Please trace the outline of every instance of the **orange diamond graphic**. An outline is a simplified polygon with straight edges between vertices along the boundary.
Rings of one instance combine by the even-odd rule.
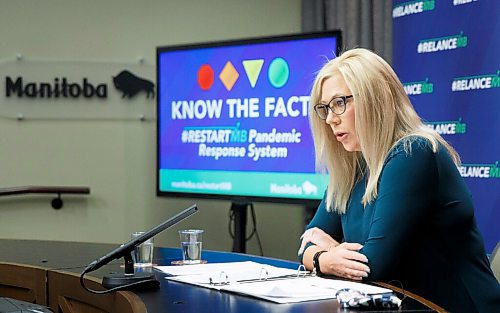
[[[224,85],[228,91],[230,91],[236,82],[239,76],[239,74],[236,70],[232,63],[228,61],[219,75],[219,78]]]

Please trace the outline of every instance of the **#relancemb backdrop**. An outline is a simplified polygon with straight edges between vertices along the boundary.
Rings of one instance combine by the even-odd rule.
[[[500,131],[500,27],[499,19],[500,11],[500,1],[476,0],[447,0],[401,1],[395,0],[393,6],[393,65],[417,111],[427,124],[443,136],[460,154],[462,161],[459,170],[471,191],[475,207],[475,217],[485,242],[487,252],[491,252],[500,238],[500,171],[499,167],[500,151],[499,145]]]

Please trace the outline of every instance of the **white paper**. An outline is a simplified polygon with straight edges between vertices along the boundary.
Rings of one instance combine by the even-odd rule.
[[[248,261],[248,262],[219,263],[181,266],[162,266],[156,268],[174,276],[166,277],[167,279],[213,289],[247,295],[279,303],[290,303],[334,298],[338,290],[346,288],[354,289],[366,294],[374,294],[389,293],[393,290],[355,282],[307,276],[296,277],[297,271]],[[263,281],[264,272],[268,279]]]
[[[347,288],[355,290],[365,294],[377,294],[388,293],[392,292],[392,290],[385,288],[356,282],[340,280],[328,279],[321,278],[317,277],[313,282],[312,280],[312,285],[318,287],[326,289],[332,289],[336,291]]]
[[[311,285],[310,281],[312,277],[307,278],[291,279],[259,282],[253,283],[231,285],[223,289],[229,291],[248,295],[278,303],[290,303],[335,298],[335,291],[330,289],[325,289]]]
[[[250,261],[244,262],[213,263],[205,264],[188,265],[172,266],[156,266],[155,268],[167,274],[174,276],[201,275],[200,280],[203,277],[212,277],[214,282],[219,282],[220,273],[224,272],[227,276],[229,281],[236,281],[252,279],[263,279],[296,274],[297,270],[282,268]]]

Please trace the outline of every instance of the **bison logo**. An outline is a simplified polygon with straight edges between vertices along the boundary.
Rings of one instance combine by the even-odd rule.
[[[154,83],[148,80],[139,77],[127,70],[123,70],[117,75],[113,77],[113,82],[116,88],[122,92],[122,98],[126,97],[131,98],[137,95],[139,92],[144,91],[147,93],[147,98],[154,97],[155,92],[154,89]]]
[[[317,194],[318,192],[317,186],[313,184],[309,181],[306,181],[302,184],[302,188],[306,195]]]

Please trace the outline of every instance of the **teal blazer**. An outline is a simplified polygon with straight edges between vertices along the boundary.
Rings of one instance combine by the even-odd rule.
[[[354,186],[345,215],[326,211],[324,198],[317,211],[307,228],[318,227],[338,241],[361,243],[364,247],[359,251],[366,256],[371,272],[366,280],[387,282],[423,297],[452,312],[500,312],[500,286],[491,271],[484,247],[483,240],[475,221],[473,205],[470,193],[446,149],[440,145],[437,154],[433,152],[428,141],[420,137],[412,137],[411,153],[405,152],[401,143],[391,150],[385,162],[378,184],[378,197],[364,208],[360,201],[365,191],[366,179],[362,179]]]

